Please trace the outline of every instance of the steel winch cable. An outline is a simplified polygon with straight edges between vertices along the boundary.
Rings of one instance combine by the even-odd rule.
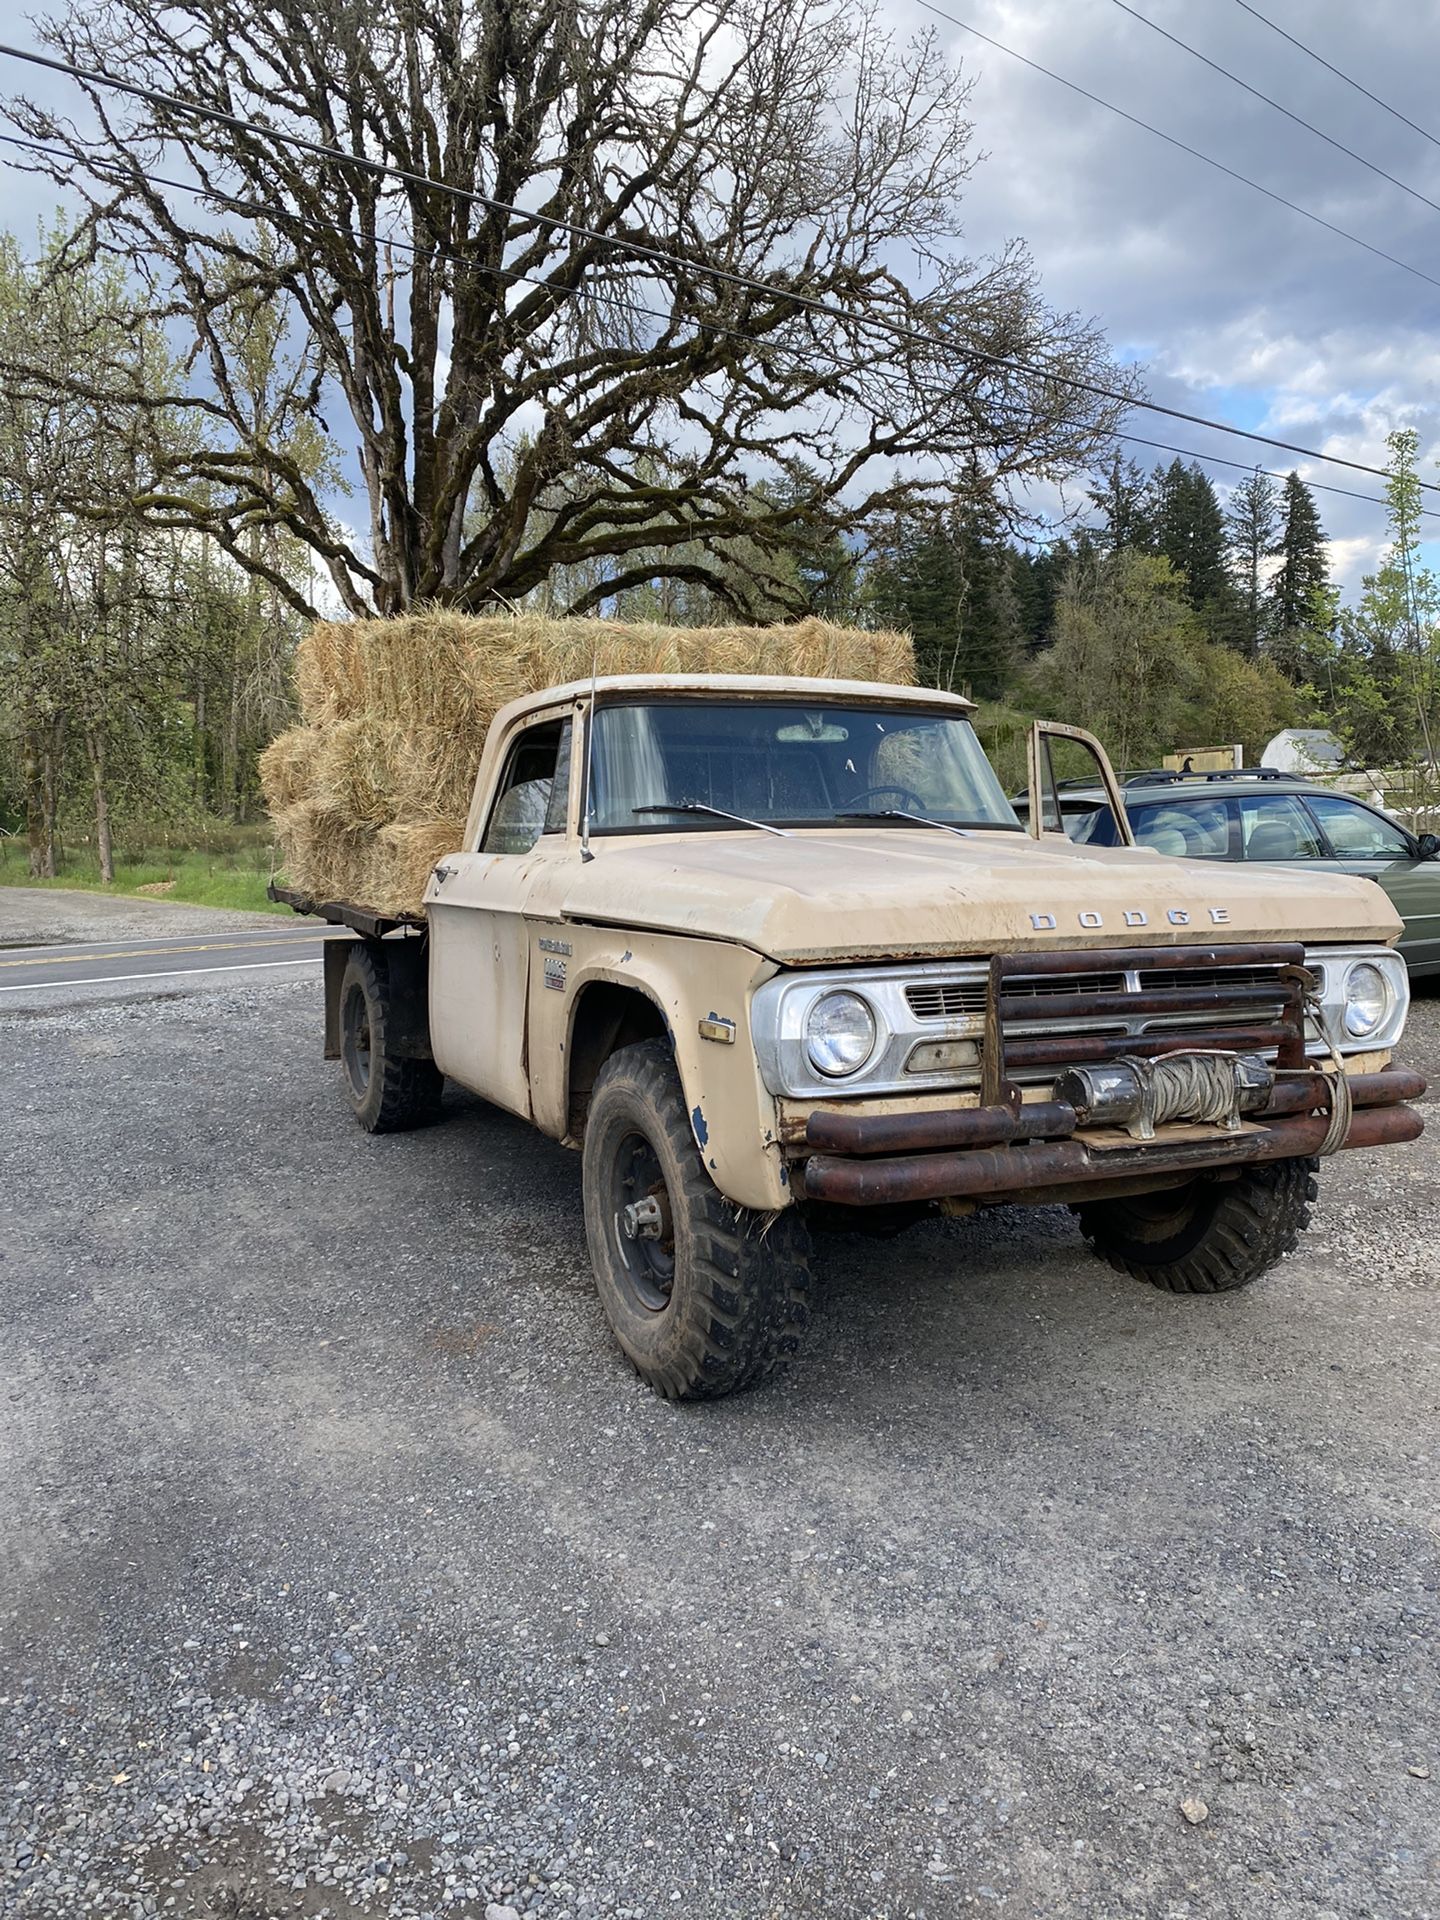
[[[1235,1124],[1240,1112],[1240,1084],[1236,1074],[1236,1056],[1222,1051],[1195,1049],[1151,1059],[1127,1056],[1126,1063],[1135,1071],[1141,1087],[1142,1109],[1146,1123],[1151,1129],[1177,1120],[1203,1124]]]
[[[1344,1146],[1348,1137],[1353,1116],[1353,1097],[1344,1061],[1317,992],[1310,986],[1303,990],[1304,1012],[1312,1018],[1328,1052],[1333,1071],[1319,1070],[1330,1090],[1329,1123],[1324,1140],[1318,1150],[1319,1157],[1329,1156]]]

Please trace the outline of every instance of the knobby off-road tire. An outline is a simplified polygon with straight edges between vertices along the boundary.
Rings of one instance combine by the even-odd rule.
[[[427,1124],[438,1116],[444,1077],[431,1059],[394,1056],[387,1038],[398,1025],[393,986],[383,949],[357,942],[347,961],[340,991],[341,1060],[347,1097],[358,1122],[369,1133],[399,1132]]]
[[[770,1217],[734,1206],[714,1187],[697,1149],[673,1058],[665,1043],[653,1040],[623,1048],[608,1060],[597,1077],[586,1123],[583,1154],[584,1207],[590,1255],[600,1300],[619,1345],[645,1381],[665,1398],[712,1399],[748,1387],[771,1373],[796,1351],[808,1319],[811,1256],[808,1229],[793,1207]],[[622,1225],[624,1205],[651,1199],[662,1209],[664,1228],[657,1238],[627,1238]]]
[[[1242,1170],[1233,1180],[1198,1179],[1182,1189],[1084,1204],[1077,1208],[1081,1229],[1096,1254],[1117,1270],[1177,1293],[1208,1294],[1242,1288],[1258,1278],[1294,1248],[1310,1220],[1310,1204],[1318,1195],[1315,1158],[1276,1161]]]

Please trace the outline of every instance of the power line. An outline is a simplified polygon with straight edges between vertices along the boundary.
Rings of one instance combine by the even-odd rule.
[[[0,43],[0,55],[65,74],[87,85],[108,88],[139,99],[324,159],[484,207],[655,264],[699,273],[722,284],[788,302],[805,311],[852,326],[878,330],[931,352],[944,351],[962,358],[963,350],[942,338],[883,315],[861,314],[777,283],[689,259],[650,244],[610,234],[426,176],[398,166],[264,126],[258,122],[42,54]],[[970,350],[970,358],[988,367],[1045,379],[1092,398],[1108,399],[1125,406],[1385,480],[1386,470],[1142,398],[1034,364],[979,350]],[[924,0],[919,3],[968,32],[977,32]],[[1425,490],[1440,493],[1440,483],[1420,482]],[[1086,91],[1056,75],[1049,75],[1078,92]],[[1165,133],[1159,136],[1173,144],[1184,145]],[[202,190],[219,198],[225,197],[209,188]],[[1037,64],[1017,55],[1027,66]],[[1115,107],[1127,120],[1134,117]],[[74,164],[74,156],[66,154],[67,163]],[[1278,199],[1263,187],[1257,190]],[[1228,173],[1220,162],[1210,162]]]
[[[446,248],[427,249],[394,236],[376,236],[377,246],[418,256],[425,252],[467,271],[555,293],[576,293],[580,289],[483,261],[476,261]],[[231,195],[219,188],[170,178],[146,170],[146,183],[214,201],[224,210],[246,218],[277,224],[275,210]],[[290,224],[313,231],[322,230],[355,238],[353,229],[345,223],[309,213],[295,217],[285,215]],[[65,150],[20,136],[0,134],[0,143],[66,162],[74,158]],[[738,341],[753,349],[756,343],[753,334],[693,315],[691,319],[696,328]],[[674,318],[659,308],[646,306],[607,290],[606,299],[634,314],[665,322]]]
[[[1296,37],[1260,11],[1247,0],[1236,0],[1236,4],[1253,17],[1307,56],[1433,145],[1440,146],[1440,138],[1417,123]]]
[[[1117,440],[1173,454],[1206,464],[1224,466],[1247,474],[1260,472],[1275,480],[1285,480],[1290,476],[1283,472],[1257,467],[1250,464],[1117,431],[1112,436]],[[1303,483],[1313,491],[1320,491],[1388,508],[1389,502],[1384,498],[1308,479]],[[1440,518],[1440,510],[1420,508],[1420,512],[1426,516]]]
[[[1278,481],[1288,477],[1286,473],[1113,429],[1105,429],[1107,438],[1246,473],[1261,472]],[[224,208],[248,218],[273,219],[273,211],[212,188],[151,173],[145,177],[152,184],[198,197],[216,199]],[[441,248],[438,256],[455,265],[514,283],[530,285],[547,291],[574,292],[578,289],[559,287],[537,276],[523,274],[485,262],[468,261],[462,256]],[[18,136],[0,134],[0,143],[62,161],[70,157],[64,150]],[[674,316],[610,291],[606,298],[633,315],[668,323]],[[1389,505],[1385,498],[1309,479],[1305,484],[1312,489],[1382,507]],[[753,336],[717,322],[694,317],[696,327],[753,346]],[[307,214],[294,224],[349,235],[353,232],[345,223]],[[383,246],[416,255],[426,250],[396,237],[384,237]],[[1422,516],[1440,518],[1440,510],[1420,508]]]
[[[916,0],[927,11],[1097,105],[1318,226],[1431,285],[1440,288],[1440,280],[1341,227],[1173,135],[999,41],[926,0]]]
[[[1252,96],[1418,201],[1431,210],[1440,213],[1440,204],[1400,179],[1245,80],[1139,11],[1125,0],[1112,0],[1122,11]]]

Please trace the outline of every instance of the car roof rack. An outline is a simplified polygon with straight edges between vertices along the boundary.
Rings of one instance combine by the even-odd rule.
[[[1147,770],[1125,776],[1121,782],[1124,787],[1195,782],[1255,781],[1274,782],[1293,782],[1302,780],[1304,776],[1265,766],[1246,768],[1201,770],[1185,773],[1172,769]]]

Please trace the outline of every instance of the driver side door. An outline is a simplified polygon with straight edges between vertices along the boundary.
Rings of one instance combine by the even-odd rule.
[[[435,871],[425,900],[430,930],[430,1007],[432,1047],[444,1074],[486,1099],[528,1119],[531,1111],[527,1048],[527,1014],[532,945],[526,913],[568,855],[567,820],[573,747],[571,718],[556,715],[523,728],[509,744],[473,850],[447,857]]]

